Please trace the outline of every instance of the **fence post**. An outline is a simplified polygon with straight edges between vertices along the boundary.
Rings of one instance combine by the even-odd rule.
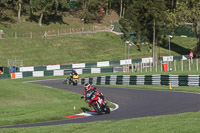
[[[146,68],[145,69],[147,73],[147,63],[144,64],[146,64]]]
[[[132,73],[133,71],[134,67],[133,69],[133,64],[131,64],[132,69]]]
[[[163,71],[162,66],[162,60],[161,63],[161,73]]]
[[[58,37],[60,34],[58,29],[58,31]]]
[[[30,37],[32,40],[32,32],[30,32]]]
[[[70,27],[70,35],[72,31]]]
[[[191,63],[190,62],[191,60],[189,58],[189,71],[191,71]]]
[[[156,61],[156,69],[155,67],[156,70],[155,71],[157,72],[158,61],[157,63]]]
[[[15,31],[15,39],[17,39],[17,33]]]
[[[174,60],[174,69],[176,72],[176,60]]]
[[[196,59],[196,60],[197,72],[199,70],[198,67],[198,59]]]
[[[181,60],[181,71],[183,71],[183,60]]]
[[[138,61],[138,72],[140,72],[140,65]]]
[[[135,63],[135,71],[136,73],[138,68],[137,67],[137,63]]]
[[[152,70],[151,63],[149,61],[150,68],[150,72],[152,72]]]

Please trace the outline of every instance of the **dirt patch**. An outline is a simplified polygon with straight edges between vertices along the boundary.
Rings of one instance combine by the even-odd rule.
[[[110,21],[110,20],[114,21],[119,20],[119,15],[113,10],[111,10],[111,13],[105,16],[104,19],[106,21]]]

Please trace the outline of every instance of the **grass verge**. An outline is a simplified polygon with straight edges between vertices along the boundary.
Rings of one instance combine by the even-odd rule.
[[[81,107],[87,107],[87,106],[84,101],[80,99],[80,94],[76,94],[71,92],[66,91],[53,88],[49,88],[34,84],[24,83],[21,82],[24,80],[17,80],[3,79],[5,80],[0,80],[1,87],[0,88],[0,121],[0,125],[7,125],[18,124],[38,122],[48,121],[55,120],[66,119],[65,116],[74,114],[82,112]],[[76,110],[73,110],[74,105],[76,106]]]
[[[13,133],[28,133],[26,132],[33,133],[49,133],[68,132],[79,133],[84,132],[91,133],[95,132],[99,133],[103,132],[108,133],[127,133],[131,132],[138,133],[198,133],[200,129],[199,125],[200,123],[199,116],[200,118],[200,112],[195,112],[197,113],[186,113],[174,115],[170,115],[153,117],[148,117],[131,119],[116,121],[103,121],[86,123],[76,124],[71,124],[54,126],[36,127],[26,128],[4,129],[0,130],[0,131],[4,132]]]
[[[0,121],[1,125],[26,123],[33,122],[38,122],[52,120],[62,119],[66,119],[64,116],[73,114],[81,112],[80,107],[87,106],[84,101],[80,99],[80,95],[65,91],[52,88],[43,87],[39,85],[22,83],[22,82],[27,81],[34,80],[49,79],[56,78],[52,76],[53,77],[32,78],[28,78],[13,80],[8,79],[0,80],[2,86],[0,88],[1,92],[0,97],[1,97],[0,102]],[[32,132],[36,133],[43,132],[76,132],[103,132],[128,132],[132,131],[140,133],[143,132],[153,133],[162,132],[198,132],[200,128],[199,129],[200,120],[197,118],[200,116],[200,112],[193,113],[186,113],[174,115],[170,115],[129,119],[117,121],[103,121],[90,123],[76,124],[72,124],[53,126],[40,127],[22,128],[4,129],[0,129],[0,132],[5,133],[22,132]],[[124,86],[120,85],[116,87],[121,87],[143,89],[169,90],[168,86],[160,86],[144,85],[136,86]],[[200,92],[199,87],[173,87],[173,91],[181,91]],[[72,110],[75,104],[77,109],[76,111]],[[98,126],[101,130],[97,130]],[[63,77],[55,77],[58,78],[64,78]],[[88,75],[82,75],[83,77]]]

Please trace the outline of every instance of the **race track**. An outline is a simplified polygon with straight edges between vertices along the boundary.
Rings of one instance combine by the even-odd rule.
[[[98,90],[103,93],[106,99],[119,105],[119,108],[109,114],[97,115],[91,116],[93,117],[88,117],[73,119],[60,120],[48,122],[35,123],[29,124],[18,125],[4,126],[0,126],[0,128],[10,128],[25,127],[40,126],[55,125],[73,123],[82,123],[95,121],[112,120],[119,120],[133,118],[141,117],[154,116],[174,114],[186,112],[195,112],[200,110],[200,94],[196,93],[187,93],[183,92],[165,91],[148,90],[130,89],[122,88],[106,87],[97,87]],[[33,82],[32,83],[55,88],[61,89],[78,93],[83,94],[83,86],[79,86],[63,85],[62,83],[63,79],[57,79],[55,80],[49,80]]]

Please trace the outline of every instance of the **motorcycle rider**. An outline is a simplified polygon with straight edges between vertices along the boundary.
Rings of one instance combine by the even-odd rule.
[[[94,91],[95,95],[97,95],[101,98],[102,98],[104,102],[104,97],[102,93],[101,93],[97,90],[95,89],[97,88],[91,87],[92,86],[88,83],[86,83],[84,87],[85,88],[84,92],[84,96],[82,98],[84,97],[86,102],[89,102],[91,100],[91,96],[93,95],[91,95]]]
[[[72,68],[72,72],[70,74],[70,80],[73,81],[73,77],[74,75],[78,75],[76,71],[73,69]]]

